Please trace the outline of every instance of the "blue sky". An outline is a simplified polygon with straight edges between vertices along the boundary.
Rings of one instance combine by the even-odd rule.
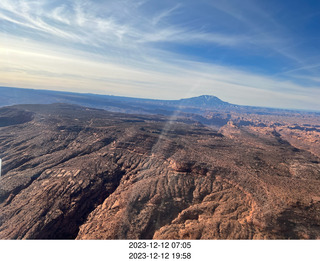
[[[162,99],[177,99],[207,94],[216,96],[231,103],[272,107],[320,110],[320,1],[276,0],[263,1],[235,0],[185,0],[181,1],[129,0],[54,1],[50,0],[25,1],[17,0],[0,0],[0,85],[17,87],[82,92]]]

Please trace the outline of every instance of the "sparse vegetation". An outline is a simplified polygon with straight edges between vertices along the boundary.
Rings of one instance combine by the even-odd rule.
[[[51,105],[22,105],[0,109],[0,117],[18,111],[33,116],[28,121],[8,124],[0,129],[0,143],[3,168],[0,184],[0,238],[70,238],[87,239],[146,238],[169,239],[256,239],[279,238],[320,238],[320,175],[319,156],[316,149],[319,120],[316,114],[305,114],[304,118],[295,113],[264,115],[233,111],[214,111],[202,117],[228,119],[222,127],[203,125],[190,116],[186,122],[186,115],[180,114],[173,120],[166,116],[120,114],[72,105],[56,104]],[[291,126],[308,126],[309,130]]]

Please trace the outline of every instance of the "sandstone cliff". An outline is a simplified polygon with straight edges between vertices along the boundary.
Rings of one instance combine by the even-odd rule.
[[[0,129],[0,144],[3,169],[0,181],[0,239],[68,238],[73,239],[225,239],[320,238],[320,171],[319,158],[308,150],[298,149],[280,137],[278,132],[257,130],[229,122],[218,131],[197,123],[186,123],[181,120],[158,116],[127,115],[75,106],[61,104],[57,105],[24,105],[0,109],[0,119],[9,113],[22,112],[27,116],[23,120],[5,121]]]

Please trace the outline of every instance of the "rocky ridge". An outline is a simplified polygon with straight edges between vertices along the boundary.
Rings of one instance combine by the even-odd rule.
[[[3,174],[0,180],[0,239],[68,238],[75,239],[225,239],[320,238],[320,171],[319,158],[307,149],[298,149],[285,140],[280,131],[270,127],[266,121],[260,120],[266,125],[244,124],[233,114],[228,116],[227,122],[218,131],[194,121],[186,122],[185,118],[175,118],[157,115],[129,115],[65,104],[48,105],[23,105],[0,109],[0,119],[11,111],[21,111],[30,117],[24,122],[6,122],[0,129],[0,145],[3,164]]]

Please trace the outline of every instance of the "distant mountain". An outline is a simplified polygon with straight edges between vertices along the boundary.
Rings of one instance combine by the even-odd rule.
[[[185,106],[189,106],[207,108],[219,106],[227,106],[225,107],[232,105],[229,103],[225,102],[221,100],[215,96],[206,95],[202,95],[202,96],[183,99],[179,100],[178,102]]]
[[[135,98],[107,95],[102,95],[86,93],[78,93],[55,91],[16,88],[10,87],[0,87],[0,107],[11,105],[24,104],[41,104],[64,103],[73,104],[116,112],[135,114],[159,114],[163,115],[182,114],[195,114],[205,116],[208,111],[219,111],[224,113],[237,112],[252,114],[252,113],[265,115],[272,114],[287,113],[289,110],[236,105],[220,100],[217,96],[204,95],[197,97],[188,98],[177,100],[161,100],[151,99]]]
[[[123,97],[107,95],[88,94],[54,91],[44,90],[24,89],[8,87],[0,87],[0,106],[3,106],[19,104],[40,104],[63,103],[68,103],[91,107],[105,109],[111,111],[131,113],[163,114],[171,114],[167,112],[179,110],[190,112],[204,109],[220,107],[228,107],[232,105],[214,96],[204,95],[196,97],[178,100],[161,100],[147,99]]]
[[[217,130],[180,118],[157,115],[138,115],[118,113],[68,104],[34,105],[30,104],[0,108],[0,157],[2,161],[2,175],[0,179],[0,239],[167,239],[320,239],[320,158],[311,152],[320,154],[318,136],[320,129],[320,117],[305,117],[300,115],[278,116],[238,114],[232,113],[229,120],[223,116],[223,110],[215,112],[208,124],[222,124],[226,120],[225,125]],[[206,97],[192,99],[196,104],[206,101]],[[293,128],[292,122],[299,124]]]

